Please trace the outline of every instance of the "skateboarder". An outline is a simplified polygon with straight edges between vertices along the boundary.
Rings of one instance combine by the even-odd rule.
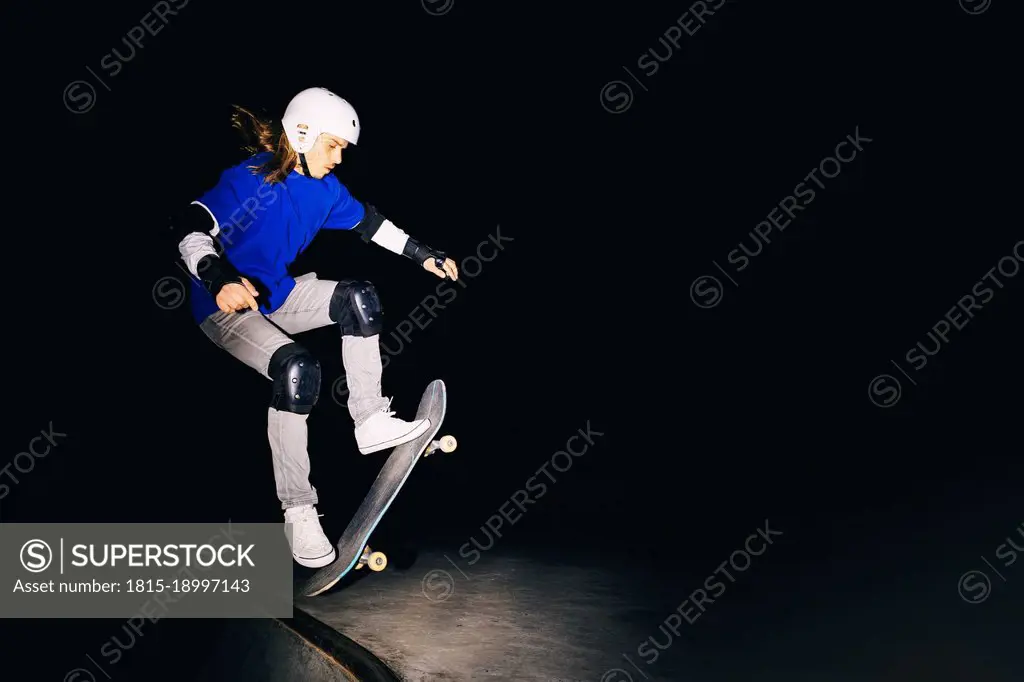
[[[335,559],[335,548],[322,531],[316,507],[318,493],[309,481],[306,420],[318,398],[321,376],[319,361],[289,335],[333,324],[339,329],[348,392],[347,407],[353,421],[358,451],[367,455],[411,440],[428,430],[427,420],[404,421],[389,410],[391,400],[381,395],[382,364],[378,342],[382,324],[381,304],[375,286],[367,281],[318,279],[315,272],[292,278],[286,269],[321,229],[350,230],[392,252],[406,256],[439,277],[457,279],[456,262],[407,235],[373,207],[356,200],[330,171],[342,161],[342,150],[357,143],[361,124],[351,104],[325,88],[308,88],[291,99],[279,124],[264,120],[237,106],[233,119],[235,126],[251,137],[250,158],[222,172],[218,182],[172,218],[175,239],[186,268],[193,275],[191,303],[194,320],[212,342],[272,382],[267,425],[277,492],[287,523],[293,524],[293,558],[304,567],[323,567]]]

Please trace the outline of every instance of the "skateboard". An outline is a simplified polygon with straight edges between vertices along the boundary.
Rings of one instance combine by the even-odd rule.
[[[426,431],[414,440],[399,445],[394,448],[348,526],[337,543],[337,558],[329,565],[321,569],[302,585],[300,593],[307,597],[319,595],[332,587],[353,569],[361,569],[364,565],[375,571],[382,571],[388,563],[384,553],[371,549],[367,541],[422,455],[427,456],[436,451],[452,452],[457,446],[456,439],[448,434],[435,441],[446,412],[446,387],[442,380],[433,380],[423,393],[414,420],[427,419],[430,425]]]

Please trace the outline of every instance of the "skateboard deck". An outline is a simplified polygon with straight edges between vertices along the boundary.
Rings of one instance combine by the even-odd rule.
[[[455,439],[447,435],[439,441],[434,440],[446,413],[446,387],[442,380],[433,380],[423,393],[414,420],[427,419],[430,425],[426,431],[414,440],[395,446],[358,509],[336,545],[338,557],[331,564],[321,569],[302,585],[300,592],[304,597],[316,596],[331,588],[354,568],[358,569],[366,565],[377,572],[386,566],[386,556],[381,552],[373,552],[366,542],[409,476],[421,455],[425,456],[438,449],[449,452],[455,448]]]

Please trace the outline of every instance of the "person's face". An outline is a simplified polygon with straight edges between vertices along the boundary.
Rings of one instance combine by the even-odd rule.
[[[337,165],[342,162],[342,150],[348,146],[348,141],[327,133],[323,133],[319,137],[311,150],[304,155],[312,177],[319,179],[325,177]],[[301,173],[303,172],[300,162],[295,168]]]

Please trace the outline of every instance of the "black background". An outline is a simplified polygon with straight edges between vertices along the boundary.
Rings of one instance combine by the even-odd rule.
[[[466,537],[586,423],[604,434],[510,535],[509,542],[554,547],[565,553],[638,551],[671,567],[718,558],[767,517],[793,533],[791,562],[812,573],[835,546],[857,542],[864,553],[881,556],[955,524],[943,546],[951,570],[992,549],[1020,523],[1021,276],[1001,279],[1005,287],[917,373],[902,357],[1020,241],[1018,52],[1005,34],[1010,3],[994,0],[987,12],[973,16],[952,0],[917,9],[844,3],[730,1],[650,77],[635,62],[687,8],[686,3],[544,5],[457,2],[444,16],[432,16],[419,2],[272,4],[191,1],[112,78],[99,64],[153,5],[27,7],[9,86],[32,106],[8,99],[17,154],[7,165],[8,236],[5,464],[48,424],[68,436],[0,501],[2,521],[279,521],[265,431],[269,384],[209,344],[180,307],[153,290],[164,277],[184,278],[163,229],[170,210],[204,191],[240,154],[228,118],[232,102],[279,112],[299,89],[322,84],[354,102],[363,123],[362,137],[335,173],[357,198],[372,203],[404,230],[462,260],[498,230],[514,240],[490,263],[465,266],[456,298],[385,369],[384,390],[401,416],[411,416],[424,384],[439,376],[450,390],[445,430],[459,437],[459,450],[424,467],[389,515],[387,530],[413,543]],[[329,392],[342,369],[337,331],[324,328],[301,337],[325,368],[322,398],[309,422],[313,477],[331,538],[343,529],[380,462],[357,454],[347,412]],[[350,234],[322,232],[297,265],[324,278],[363,277],[378,285],[391,331],[438,285],[429,273]],[[872,140],[764,250],[709,309],[694,305],[690,285],[725,259],[843,138],[857,130]],[[4,664],[54,680],[93,642],[88,622],[6,621]],[[869,400],[868,383],[888,372],[902,381],[902,397],[883,410]],[[78,78],[94,84],[95,106],[74,114],[56,95]],[[613,115],[602,105],[601,88],[617,78],[630,83],[635,96],[628,110]]]

